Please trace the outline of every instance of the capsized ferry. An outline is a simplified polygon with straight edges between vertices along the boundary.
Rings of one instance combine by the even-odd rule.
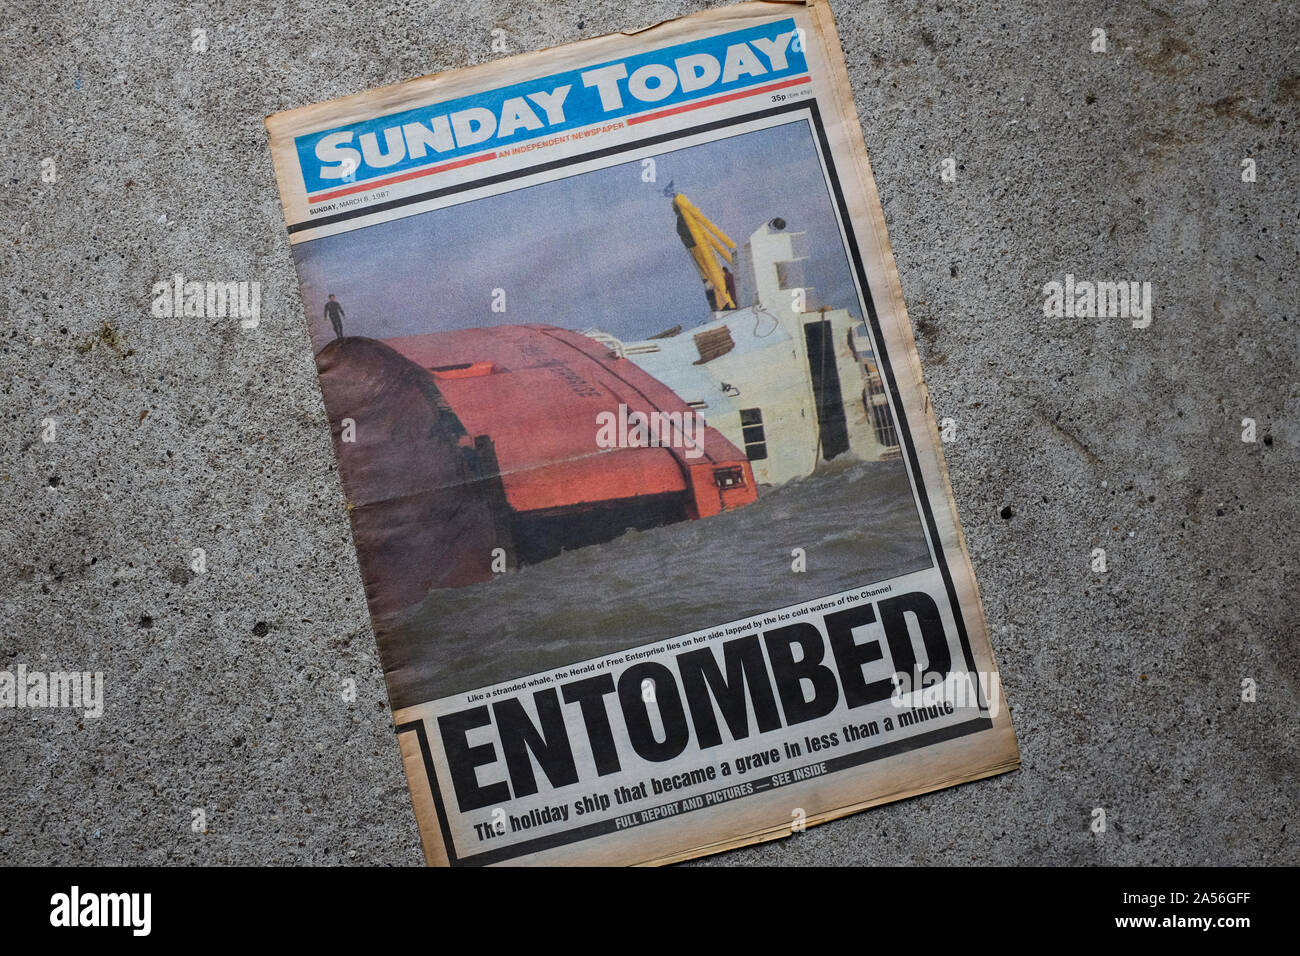
[[[606,541],[627,531],[720,514],[756,501],[759,485],[776,485],[813,472],[818,463],[848,452],[869,460],[897,454],[897,441],[864,329],[847,310],[806,309],[812,291],[801,285],[800,238],[776,218],[760,227],[740,250],[681,195],[673,197],[679,234],[701,273],[713,318],[685,332],[679,326],[645,341],[625,342],[594,328],[582,333],[540,323],[459,330],[388,339],[340,338],[317,355],[372,613],[383,615],[418,602],[432,589],[476,584],[508,568],[557,556],[563,550]],[[652,441],[601,442],[598,421],[615,412],[623,422],[640,415],[666,423]],[[689,416],[704,416],[698,429],[683,428]]]
[[[615,357],[606,345],[580,333],[545,325],[522,325],[456,331],[391,339],[343,338],[330,343],[317,355],[372,613],[382,615],[420,601],[430,589],[474,584],[510,567],[544,560],[568,549],[608,540],[624,532],[714,515],[755,501],[758,489],[745,454],[715,428],[700,427],[688,435],[660,434],[657,443],[606,447],[598,441],[598,415],[621,410],[625,419],[640,414],[680,424],[696,412],[636,364]]]

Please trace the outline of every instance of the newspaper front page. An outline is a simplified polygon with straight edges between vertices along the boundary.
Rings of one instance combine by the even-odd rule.
[[[364,583],[427,862],[437,865],[665,863],[774,838],[874,805],[1014,769],[1018,754],[830,12],[824,3],[749,3],[410,82],[269,117],[271,149]]]

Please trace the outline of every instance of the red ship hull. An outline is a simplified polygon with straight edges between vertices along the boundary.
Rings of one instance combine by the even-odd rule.
[[[602,414],[661,414],[681,423],[694,413],[672,390],[588,336],[550,326],[525,325],[451,331],[388,340],[340,339],[319,352],[318,362],[373,614],[383,614],[417,602],[432,588],[461,586],[490,578],[503,566],[537,562],[567,549],[608,540],[625,531],[718,514],[753,502],[757,496],[751,468],[743,452],[711,427],[691,435],[666,435],[660,447],[601,447],[597,424]],[[344,418],[355,422],[355,442],[342,442]]]

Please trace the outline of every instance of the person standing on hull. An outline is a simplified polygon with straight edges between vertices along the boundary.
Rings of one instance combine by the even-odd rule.
[[[336,337],[340,339],[343,337],[342,326],[342,322],[345,313],[342,306],[336,299],[334,294],[330,294],[327,302],[324,308],[324,315],[330,322],[333,327]]]

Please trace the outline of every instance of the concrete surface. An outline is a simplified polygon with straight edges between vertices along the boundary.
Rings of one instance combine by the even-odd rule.
[[[937,415],[958,422],[947,458],[1021,743],[1021,772],[871,811],[778,843],[714,858],[710,864],[1297,863],[1297,518],[1300,436],[1296,287],[1300,9],[1289,3],[835,3],[851,76]],[[490,30],[504,28],[512,50],[530,50],[687,13],[705,4],[464,2],[115,4],[72,1],[9,5],[0,21],[3,434],[0,438],[0,668],[103,670],[108,710],[98,721],[61,711],[0,711],[0,861],[11,863],[417,863],[422,859],[365,608],[262,126],[265,114],[492,57]],[[1044,319],[1042,285],[1065,274],[1152,282],[1155,321],[1142,331],[1121,320]],[[151,317],[151,284],[178,271],[198,279],[261,281],[264,315],[255,331],[230,320]],[[1105,547],[1110,571],[1089,573],[1092,548]],[[1108,53],[1088,51],[1093,27],[1108,31]],[[194,547],[206,549],[207,573],[187,570]],[[207,29],[208,53],[190,51],[194,27]],[[1257,160],[1257,182],[1240,181],[1242,158]],[[958,162],[956,183],[940,180],[943,157]],[[1105,834],[1088,829],[1096,807],[1107,810]],[[1241,701],[1244,677],[1257,681],[1257,702]],[[1244,417],[1257,420],[1256,442],[1241,441]],[[44,158],[56,160],[58,182],[42,181]],[[55,442],[40,440],[45,418],[57,420]],[[340,699],[346,678],[357,681],[355,704]]]

